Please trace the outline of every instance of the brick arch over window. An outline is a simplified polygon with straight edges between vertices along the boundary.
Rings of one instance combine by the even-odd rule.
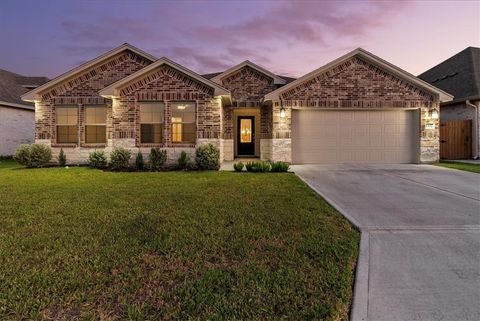
[[[282,93],[281,97],[286,106],[301,106],[331,108],[367,108],[390,107],[410,108],[417,107],[429,107],[434,98],[431,94],[404,80],[399,78],[364,60],[359,57],[354,57],[321,73],[291,89]]]

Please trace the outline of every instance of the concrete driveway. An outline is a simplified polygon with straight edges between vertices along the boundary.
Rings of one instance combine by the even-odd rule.
[[[297,165],[292,167],[295,173],[362,230],[362,235],[351,316],[351,320],[380,320],[384,321],[403,320],[480,320],[480,175],[466,172],[426,165]]]

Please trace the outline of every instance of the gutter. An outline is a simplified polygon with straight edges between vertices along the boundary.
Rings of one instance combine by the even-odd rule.
[[[471,103],[471,102],[468,98],[465,102],[467,106],[471,107],[475,110],[474,125],[474,129],[475,147],[473,152],[474,154],[473,159],[479,159],[478,153],[479,143],[478,138],[479,140],[478,126],[479,118],[479,114],[477,108],[477,106]]]

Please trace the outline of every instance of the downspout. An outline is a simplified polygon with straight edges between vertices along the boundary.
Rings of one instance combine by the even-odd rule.
[[[465,101],[467,106],[474,108],[475,112],[474,125],[474,135],[475,143],[473,153],[474,154],[473,159],[477,159],[479,158],[478,154],[479,142],[478,124],[479,120],[479,114],[477,109],[478,109],[476,105],[472,104],[470,100],[467,100]]]

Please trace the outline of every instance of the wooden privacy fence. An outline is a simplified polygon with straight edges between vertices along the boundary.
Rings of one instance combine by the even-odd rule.
[[[472,157],[472,120],[452,120],[448,121],[442,121],[440,124],[440,159],[468,159]]]

